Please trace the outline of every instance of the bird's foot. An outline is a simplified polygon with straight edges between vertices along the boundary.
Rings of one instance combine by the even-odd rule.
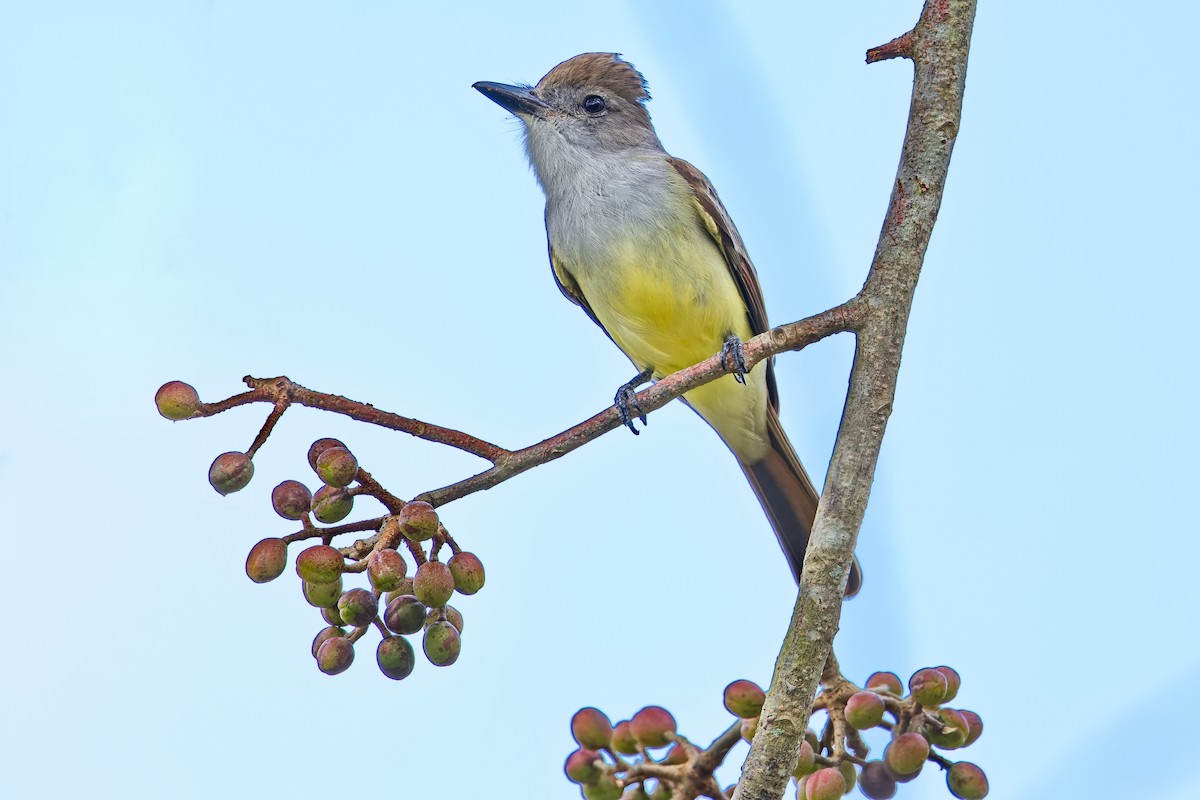
[[[621,422],[635,435],[639,435],[640,431],[635,427],[634,420],[640,420],[644,427],[648,423],[647,416],[638,403],[636,396],[637,388],[649,380],[652,374],[652,370],[646,370],[618,388],[614,400],[614,404],[620,417]]]
[[[733,374],[736,381],[743,384],[747,383],[745,377],[748,370],[745,364],[743,343],[736,334],[730,334],[725,340],[721,352],[722,366]]]

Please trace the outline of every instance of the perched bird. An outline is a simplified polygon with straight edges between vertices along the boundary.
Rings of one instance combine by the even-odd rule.
[[[522,120],[528,157],[546,197],[545,219],[552,271],[563,294],[586,312],[637,367],[639,375],[618,390],[615,403],[627,425],[636,433],[633,418],[641,415],[634,396],[638,385],[691,366],[720,351],[736,371],[686,393],[683,399],[714,429],[736,457],[762,505],[795,576],[799,576],[819,497],[781,426],[773,364],[768,360],[745,372],[741,342],[769,328],[759,281],[739,234],[710,182],[696,167],[665,152],[644,105],[650,96],[643,75],[616,53],[585,53],[558,64],[533,87],[480,82],[473,87]],[[862,580],[856,559],[845,592],[853,596]]]

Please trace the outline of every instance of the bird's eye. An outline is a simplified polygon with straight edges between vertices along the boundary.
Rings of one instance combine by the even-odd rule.
[[[601,113],[605,110],[605,102],[603,98],[597,95],[588,95],[583,102],[583,108],[588,114],[597,115]]]

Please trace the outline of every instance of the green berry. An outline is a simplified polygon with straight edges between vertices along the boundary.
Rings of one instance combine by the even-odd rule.
[[[351,513],[353,506],[353,497],[346,489],[339,487],[323,486],[313,495],[312,504],[312,513],[321,523],[331,524],[341,521]]]
[[[982,770],[974,764],[967,762],[959,762],[952,765],[947,773],[947,785],[951,793],[962,800],[981,800],[988,794],[989,788],[986,776]]]
[[[761,713],[765,700],[765,691],[754,682],[747,680],[735,680],[724,689],[724,707],[731,713],[744,719],[758,717]]]
[[[354,455],[344,447],[331,447],[322,451],[316,461],[316,473],[326,485],[340,488],[348,486],[354,481],[358,470],[358,463]]]
[[[394,633],[407,635],[416,633],[422,629],[426,620],[427,610],[417,597],[410,595],[402,595],[391,600],[385,610],[384,619],[386,627]]]
[[[851,696],[847,701],[845,708],[845,717],[847,722],[857,730],[866,730],[878,726],[882,721],[885,709],[885,704],[878,694],[872,691],[861,691]]]
[[[793,776],[798,779],[810,774],[815,771],[816,767],[815,756],[815,751],[809,742],[806,740],[802,742],[796,766],[793,771]]]
[[[337,605],[341,616],[345,623],[354,627],[362,627],[370,624],[376,616],[378,609],[377,601],[373,593],[361,588],[355,588],[344,593],[340,598]]]
[[[415,656],[413,646],[403,636],[389,636],[382,639],[377,647],[377,663],[382,673],[387,677],[393,680],[401,680],[407,677],[412,671],[415,665]]]
[[[965,716],[957,710],[943,707],[938,710],[938,722],[931,722],[926,725],[927,736],[931,744],[943,749],[956,749],[965,745],[970,732],[970,725]]]
[[[317,461],[320,455],[326,450],[335,447],[345,448],[345,444],[339,440],[332,438],[323,438],[313,442],[308,451],[307,459],[310,466],[315,472],[317,469]]]
[[[314,545],[301,552],[297,558],[296,565],[296,571],[300,578],[308,583],[319,584],[331,583],[339,580],[345,566],[345,561],[340,551],[328,545]]]
[[[419,566],[414,576],[414,593],[421,602],[430,607],[443,607],[453,594],[454,588],[454,579],[450,570],[444,563],[429,561]]]
[[[472,595],[476,593],[483,587],[485,580],[484,568],[479,558],[470,552],[460,551],[451,557],[447,563],[453,577],[455,590],[464,595]]]
[[[629,721],[623,721],[614,726],[611,738],[611,747],[617,753],[623,755],[634,755],[638,753],[636,738],[633,736]]]
[[[302,592],[307,602],[314,607],[325,609],[330,608],[335,608],[342,594],[343,585],[340,576],[334,583],[314,584],[302,580]],[[340,613],[336,619],[340,620]]]
[[[921,770],[930,752],[928,742],[921,734],[914,732],[902,734],[890,742],[885,749],[883,760],[895,775],[904,776],[915,775]]]
[[[582,793],[585,800],[621,800],[622,789],[614,777],[610,775],[604,775],[595,781],[582,785]]]
[[[459,656],[461,648],[460,634],[449,622],[442,621],[434,624],[425,630],[423,641],[423,649],[428,660],[436,666],[448,666],[454,663]]]
[[[909,689],[913,700],[923,706],[930,707],[937,706],[945,700],[948,688],[948,681],[943,673],[931,668],[927,668],[916,671],[909,679]]]

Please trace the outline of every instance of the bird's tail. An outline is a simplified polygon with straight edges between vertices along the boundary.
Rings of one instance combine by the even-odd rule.
[[[795,577],[799,581],[805,552],[817,510],[819,495],[804,469],[781,425],[777,412],[773,407],[768,407],[768,428],[770,447],[765,457],[754,464],[743,464],[743,469],[761,504],[774,530]],[[862,575],[858,560],[855,556],[845,591],[847,598],[855,595],[861,587]]]

